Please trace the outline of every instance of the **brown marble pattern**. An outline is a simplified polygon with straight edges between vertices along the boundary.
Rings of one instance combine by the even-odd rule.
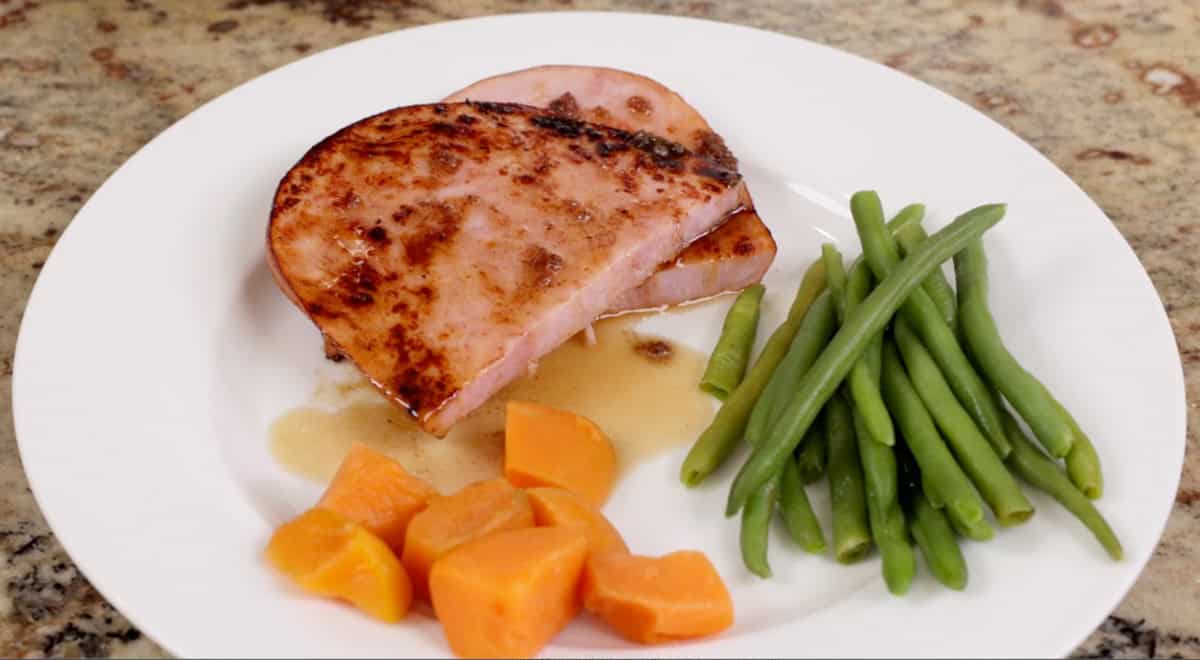
[[[0,595],[0,656],[143,656],[163,653],[99,596],[73,566],[42,520],[28,489],[14,444],[10,407],[12,352],[24,303],[56,236],[109,174],[144,143],[197,105],[260,73],[311,53],[362,37],[413,25],[483,14],[532,10],[609,9],[681,14],[746,24],[793,34],[867,56],[920,78],[972,104],[1009,127],[1057,163],[1099,203],[1134,247],[1162,295],[1180,343],[1189,394],[1189,450],[1177,502],[1159,549],[1127,598],[1077,652],[1087,655],[1134,657],[1196,657],[1200,655],[1200,451],[1196,434],[1196,389],[1200,381],[1200,192],[1200,4],[1194,0],[916,0],[890,2],[813,0],[187,0],[0,0],[0,407]]]

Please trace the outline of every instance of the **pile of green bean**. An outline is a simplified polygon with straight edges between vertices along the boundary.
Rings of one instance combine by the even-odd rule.
[[[838,563],[855,563],[878,549],[886,587],[897,596],[907,591],[916,573],[914,542],[934,578],[952,589],[964,589],[968,576],[959,538],[985,542],[994,536],[993,523],[1005,527],[1023,524],[1035,513],[1016,478],[1050,495],[1085,525],[1113,559],[1121,559],[1123,549],[1112,530],[1090,500],[1101,497],[1103,483],[1097,451],[1069,412],[1005,347],[988,306],[987,264],[981,236],[1006,213],[1003,205],[986,205],[970,210],[931,236],[922,229],[923,205],[908,205],[887,223],[877,194],[866,190],[852,195],[850,206],[864,255],[847,268],[837,247],[828,243],[804,276],[786,320],[775,330],[749,369],[763,287],[748,288],[732,306],[701,386],[724,402],[683,463],[680,480],[689,487],[697,486],[722,465],[743,440],[751,452],[731,485],[726,515],[741,513],[741,550],[748,570],[769,578],[768,534],[777,510],[791,539],[808,552],[825,553],[827,542],[805,488],[826,477],[832,510],[832,551]],[[953,258],[957,292],[940,268]],[[1030,428],[1040,448],[1026,436],[1005,401]]]

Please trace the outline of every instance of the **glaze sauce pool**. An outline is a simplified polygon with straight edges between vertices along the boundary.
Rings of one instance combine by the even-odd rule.
[[[270,449],[277,461],[289,471],[322,484],[327,483],[352,443],[359,440],[396,459],[416,476],[426,479],[442,492],[452,492],[469,483],[503,474],[504,403],[510,400],[532,401],[582,414],[596,422],[613,442],[622,471],[662,451],[694,441],[712,415],[715,402],[697,388],[707,356],[678,343],[633,331],[639,316],[629,315],[595,323],[596,344],[588,345],[581,336],[573,338],[540,360],[535,373],[512,383],[440,439],[425,433],[401,410],[388,402],[364,380],[322,384],[314,395],[314,404],[290,410],[274,422],[270,430]]]

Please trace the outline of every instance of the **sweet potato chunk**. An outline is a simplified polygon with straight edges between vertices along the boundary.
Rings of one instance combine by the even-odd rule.
[[[462,657],[479,658],[513,658],[533,656],[562,629],[579,610],[578,584],[587,554],[588,541],[582,525],[515,530],[494,534],[466,543],[434,564],[429,581],[433,605],[453,652]]]
[[[585,607],[598,616],[623,636],[635,642],[651,644],[716,634],[733,623],[733,607],[729,593],[716,570],[703,553],[692,551],[679,551],[658,558],[615,553],[590,558],[585,569],[582,587]]]
[[[412,591],[409,578],[392,551],[385,543],[362,526],[335,512],[326,509],[314,508],[278,528],[268,544],[266,556],[275,567],[304,589],[314,594],[346,600],[372,616],[387,622],[397,621],[407,613],[412,599]]]
[[[611,552],[629,553],[629,549],[619,532],[599,510],[579,495],[560,488],[542,487],[526,490],[533,508],[536,525],[543,526],[581,525],[585,528],[589,543],[590,554],[594,556]]]
[[[424,511],[417,514],[408,525],[402,557],[402,562],[412,581],[415,595],[422,598],[428,597],[428,575],[434,562],[466,542],[497,532],[534,526],[534,516],[527,495],[503,479],[493,479],[469,485],[454,495],[434,498]]]
[[[331,510],[361,524],[384,541],[398,554],[402,552],[406,529],[413,516],[425,508],[429,500],[437,495],[437,491],[427,483],[409,474],[399,463],[361,443],[357,443],[351,448],[319,503],[319,507]]]
[[[553,486],[575,492],[597,507],[603,505],[614,485],[616,474],[616,456],[613,447],[598,427],[588,419],[572,413],[537,404],[513,401],[507,404],[505,438],[505,475],[514,484],[521,487]]]

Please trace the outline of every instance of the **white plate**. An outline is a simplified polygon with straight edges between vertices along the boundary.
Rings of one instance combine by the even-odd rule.
[[[779,244],[763,328],[773,328],[821,237],[830,236],[857,252],[846,210],[850,192],[875,187],[892,209],[915,199],[927,202],[935,228],[962,210],[987,201],[1008,201],[1010,215],[989,236],[996,316],[1012,348],[1077,414],[1104,458],[1109,488],[1100,506],[1124,541],[1128,558],[1113,564],[1080,525],[1045,497],[1034,498],[1040,512],[1031,523],[966,548],[971,582],[964,594],[939,589],[924,570],[907,598],[887,596],[874,561],[848,568],[774,544],[775,579],[753,580],[739,565],[735,522],[720,517],[730,470],[696,492],[684,491],[675,476],[685,448],[641,467],[620,484],[608,509],[635,549],[651,554],[690,546],[708,551],[734,592],[738,624],[719,639],[642,649],[578,622],[546,650],[548,655],[1044,656],[1066,654],[1117,604],[1147,560],[1164,524],[1179,477],[1184,439],[1184,395],[1180,362],[1163,308],[1138,260],[1106,217],[1067,177],[1021,140],[966,106],[904,75],[845,53],[782,35],[703,21],[617,14],[557,14],[498,17],[440,24],[366,39],[286,66],[218,98],[164,132],[123,165],[82,209],[51,255],[27,308],[16,357],[14,408],[22,458],[38,502],[62,543],[94,585],[146,633],[182,656],[435,656],[448,653],[436,623],[416,617],[402,625],[380,625],[344,607],[301,596],[266,568],[260,554],[272,527],[311,504],[317,489],[282,472],[266,453],[266,425],[284,409],[305,401],[322,366],[316,332],[273,286],[264,263],[264,227],[275,182],[307,147],[346,123],[390,107],[432,101],[481,77],[543,63],[597,64],[638,71],[677,89],[729,140]],[[719,332],[720,305],[651,320],[654,330],[706,349]]]

